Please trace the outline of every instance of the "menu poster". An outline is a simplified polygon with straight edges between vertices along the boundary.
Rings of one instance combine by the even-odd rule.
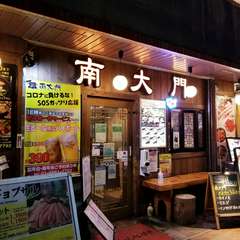
[[[88,156],[82,158],[82,171],[83,187],[83,201],[85,201],[90,194],[91,192],[91,176],[90,161],[90,157]]]
[[[16,139],[16,134],[14,133],[16,130],[16,124],[14,124],[14,120],[16,117],[16,108],[15,110],[16,98],[15,88],[17,73],[17,66],[12,64],[4,64],[0,65],[0,149],[10,149],[15,145]]]
[[[219,217],[225,217],[240,216],[240,195],[239,178],[239,174],[235,172],[228,172],[228,174],[216,173],[209,173],[209,177],[211,186],[211,190],[213,202],[215,216],[217,228],[219,229],[220,227]]]
[[[68,84],[49,82],[26,80],[25,92],[25,104],[26,108],[25,113],[25,126],[24,149],[24,155],[25,175],[37,175],[61,172],[75,173],[79,172],[80,168],[79,158],[80,146],[80,86]]]
[[[240,146],[240,138],[227,138],[227,142],[228,148],[230,153],[231,161],[235,161],[234,149],[237,148],[239,148]]]
[[[222,128],[224,129],[226,133],[226,137],[235,137],[236,135],[236,129],[235,114],[236,116],[235,109],[235,101],[233,97],[221,96],[216,96],[216,112],[217,124],[217,128]]]
[[[114,238],[114,226],[108,219],[101,211],[95,203],[91,200],[90,201],[84,212],[89,219],[97,229],[103,236],[106,240],[113,240]]]
[[[74,196],[71,178],[66,174],[56,174],[54,175],[36,176],[16,178],[2,180],[0,184],[0,239],[4,239],[9,240],[13,239],[26,240],[38,240],[42,239],[49,240],[56,239],[60,240],[69,239],[80,239],[80,235]]]
[[[159,100],[144,99],[140,99],[140,147],[143,148],[149,148],[166,147],[166,105],[165,101]]]

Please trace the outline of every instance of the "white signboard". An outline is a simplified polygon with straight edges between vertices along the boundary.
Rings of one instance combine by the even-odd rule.
[[[166,105],[165,101],[161,100],[141,99],[140,100],[140,130],[141,128],[140,135],[140,147],[143,148],[166,147]]]
[[[89,219],[103,236],[107,240],[113,240],[114,238],[114,226],[101,211],[97,206],[91,199],[90,201],[84,212]]]
[[[82,163],[82,169],[83,185],[83,201],[85,201],[87,197],[88,197],[91,192],[91,176],[90,161],[90,157],[88,156],[84,157],[83,156]]]

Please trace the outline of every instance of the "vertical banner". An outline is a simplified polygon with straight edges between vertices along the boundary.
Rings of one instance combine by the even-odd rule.
[[[14,112],[13,108],[16,102],[15,85],[17,73],[17,67],[16,65],[8,64],[4,64],[0,66],[0,149],[10,149],[14,146],[16,133],[14,133],[14,127],[15,127],[13,123],[14,117],[13,118]]]
[[[71,173],[75,172],[79,172],[80,132],[80,86],[68,84],[27,80],[26,82],[25,103],[25,127],[24,150],[25,175],[38,175],[50,173],[65,172]]]

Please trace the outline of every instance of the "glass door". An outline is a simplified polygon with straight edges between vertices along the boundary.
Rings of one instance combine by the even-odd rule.
[[[99,207],[112,219],[126,216],[130,214],[131,205],[132,185],[131,181],[132,177],[131,142],[131,129],[130,125],[131,121],[131,103],[126,101],[97,98],[88,98],[88,106],[90,137],[90,151],[93,178],[92,185],[92,196]]]

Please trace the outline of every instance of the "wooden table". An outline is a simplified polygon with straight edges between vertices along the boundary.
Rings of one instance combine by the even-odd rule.
[[[196,172],[198,173],[193,173],[164,178],[163,182],[158,182],[157,178],[148,179],[143,181],[143,186],[150,189],[154,190],[154,207],[156,215],[158,215],[158,202],[161,200],[165,203],[166,207],[166,217],[167,221],[171,221],[172,212],[173,194],[173,190],[176,189],[180,189],[195,185],[208,183],[207,182],[208,178],[208,173],[206,172]]]

